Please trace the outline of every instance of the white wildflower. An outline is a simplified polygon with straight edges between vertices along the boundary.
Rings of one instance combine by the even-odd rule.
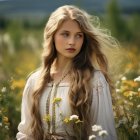
[[[102,130],[98,132],[100,133],[97,135],[101,136],[105,136],[108,135],[107,131],[106,130]]]
[[[116,89],[116,93],[119,93],[120,91],[120,89]]]
[[[124,103],[127,104],[129,102],[126,100],[124,100]]]
[[[138,88],[138,92],[140,92],[140,88]]]
[[[136,106],[138,107],[136,108],[140,108],[140,104]]]
[[[119,119],[119,124],[126,124],[128,120],[126,119],[128,118],[124,117],[120,120]]]
[[[140,82],[140,76],[139,76],[133,80],[136,82]]]
[[[116,83],[116,87],[119,83],[120,85],[120,81],[117,81]]]
[[[128,79],[124,76],[120,79],[123,81],[127,80]]]
[[[3,87],[1,90],[2,93],[6,92],[7,88],[6,90],[6,87]]]
[[[123,117],[122,120],[123,124],[126,124],[128,121],[126,117]]]
[[[93,126],[92,127],[92,131],[96,132],[102,130],[102,127],[99,125],[95,125]]]
[[[80,118],[76,115],[72,115],[71,117],[70,115],[70,120],[78,120]]]
[[[4,128],[8,130],[10,128],[8,126],[4,126],[6,127]]]
[[[97,137],[95,135],[91,135],[90,137],[89,135],[89,140],[93,140]]]
[[[0,126],[2,126],[2,123],[0,123]]]
[[[136,129],[138,126],[138,124],[134,124],[132,127],[132,129]]]

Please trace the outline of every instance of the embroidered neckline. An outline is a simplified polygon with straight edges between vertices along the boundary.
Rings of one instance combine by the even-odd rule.
[[[65,77],[69,74],[69,70],[65,75],[63,75],[61,79],[60,78],[59,82],[55,83],[50,83],[47,85],[51,84],[52,87],[49,93],[47,94],[49,94],[47,99],[46,102],[46,115],[51,117],[50,118],[50,119],[51,120],[47,121],[48,127],[48,133],[55,133],[55,129],[56,125],[55,126],[56,122],[56,114],[55,110],[56,112],[55,105],[56,104],[52,103],[52,114],[50,115],[50,108],[51,100],[51,96],[54,96],[52,97],[53,101],[55,97],[56,99],[57,94],[57,90],[60,85],[65,83],[61,83]],[[51,124],[52,126],[52,131],[51,128]]]

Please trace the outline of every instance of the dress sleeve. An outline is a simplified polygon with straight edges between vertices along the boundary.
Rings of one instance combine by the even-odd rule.
[[[91,108],[91,114],[92,126],[96,124],[97,125],[101,125],[103,129],[107,131],[108,135],[104,137],[96,137],[96,140],[117,140],[117,136],[116,134],[114,118],[113,114],[112,105],[112,100],[111,98],[109,86],[103,74],[99,71],[97,72],[95,72],[93,80],[93,96]]]
[[[31,113],[31,106],[32,102],[31,98],[32,100],[31,96],[33,87],[33,81],[32,77],[28,77],[30,78],[28,79],[24,89],[22,98],[21,111],[21,121],[18,126],[18,131],[19,131],[16,136],[17,140],[26,140],[30,139],[31,140],[31,138],[29,138],[30,132],[29,126],[30,126],[32,120]]]

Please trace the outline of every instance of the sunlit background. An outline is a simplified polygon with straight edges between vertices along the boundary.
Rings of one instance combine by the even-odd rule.
[[[49,0],[5,0],[0,0],[0,140],[14,140],[17,132],[17,126],[20,121],[20,111],[21,105],[22,93],[28,74],[40,66],[41,62],[41,58],[43,35],[43,31],[46,23],[51,12],[61,5],[69,4],[76,5],[81,8],[85,10],[91,14],[99,17],[101,22],[101,26],[110,30],[112,35],[119,41],[121,46],[120,57],[113,59],[115,61],[117,74],[114,73],[114,79],[116,90],[112,95],[113,99],[113,105],[115,121],[119,140],[140,140],[140,0]]]

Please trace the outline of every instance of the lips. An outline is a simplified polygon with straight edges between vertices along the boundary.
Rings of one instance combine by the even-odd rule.
[[[67,48],[66,50],[70,52],[73,52],[77,49],[73,48]]]

